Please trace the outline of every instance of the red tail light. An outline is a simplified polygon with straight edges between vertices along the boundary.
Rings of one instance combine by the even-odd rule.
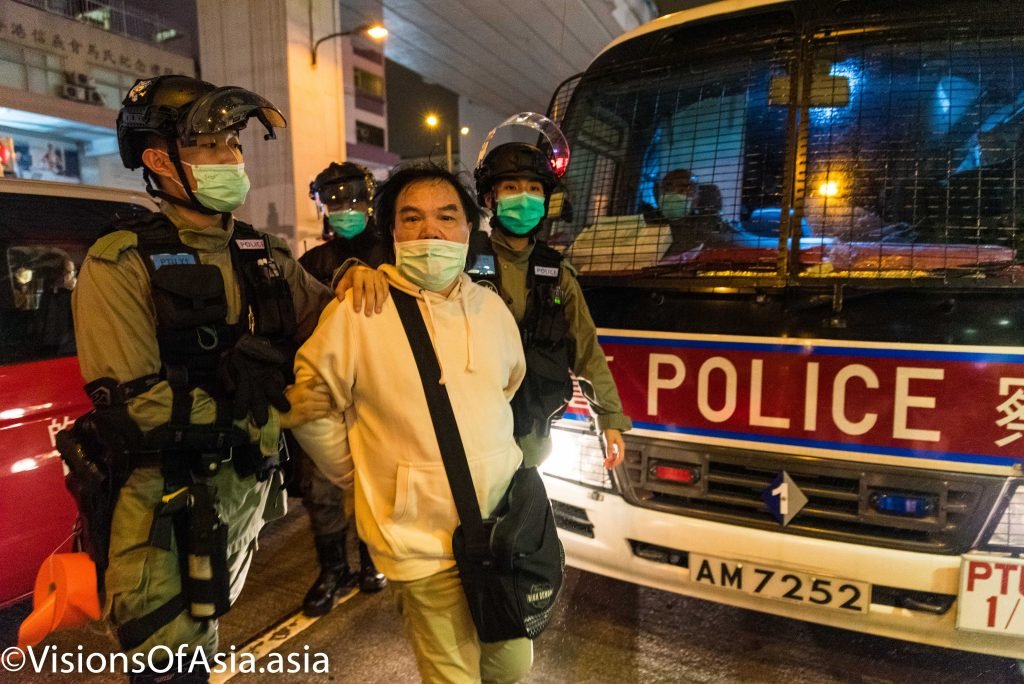
[[[650,475],[655,479],[683,484],[694,484],[700,480],[700,468],[681,466],[654,465],[650,471]]]

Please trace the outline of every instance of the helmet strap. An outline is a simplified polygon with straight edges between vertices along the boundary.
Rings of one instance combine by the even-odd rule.
[[[168,148],[167,153],[178,174],[180,184],[188,196],[188,201],[159,189],[159,183],[155,181],[155,175],[151,170],[144,166],[143,176],[145,180],[147,193],[152,196],[182,207],[207,215],[215,215],[223,213],[202,205],[194,194],[192,190],[179,155],[177,139],[173,138],[167,138]]]

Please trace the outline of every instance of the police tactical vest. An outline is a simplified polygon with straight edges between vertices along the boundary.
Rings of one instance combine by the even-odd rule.
[[[512,402],[514,418],[514,433],[517,438],[535,432],[547,436],[551,422],[561,416],[572,397],[573,389],[570,372],[575,359],[575,347],[565,310],[564,293],[561,286],[562,255],[541,241],[536,241],[530,256],[526,281],[527,293],[525,313],[519,326],[526,362],[526,375]],[[493,268],[471,268],[468,272],[474,282],[487,282],[500,293],[500,272],[490,241],[486,239],[473,244],[474,252],[477,256],[490,257]],[[482,263],[478,258],[475,265]]]
[[[218,421],[229,412],[222,406],[223,394],[217,385],[217,369],[221,354],[233,345],[243,332],[265,337],[294,351],[293,338],[297,323],[290,287],[273,258],[268,240],[249,225],[236,220],[229,247],[234,271],[238,276],[241,304],[239,320],[234,326],[226,323],[228,309],[223,278],[218,266],[201,263],[197,250],[182,243],[174,223],[162,213],[155,212],[130,218],[113,226],[111,230],[128,230],[137,234],[139,251],[150,277],[152,298],[157,318],[157,338],[162,365],[161,376],[169,381],[175,396],[171,424],[188,424],[191,407],[190,391],[199,387],[218,400]],[[150,377],[145,384],[151,386],[161,378]]]

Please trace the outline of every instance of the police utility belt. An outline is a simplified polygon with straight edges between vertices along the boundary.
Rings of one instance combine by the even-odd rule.
[[[183,593],[152,612],[120,626],[118,634],[124,648],[133,649],[186,608],[195,619],[207,619],[221,616],[230,606],[227,561],[227,525],[217,516],[215,493],[205,482],[229,463],[241,478],[253,475],[265,480],[279,464],[279,459],[262,456],[258,444],[251,444],[247,433],[233,425],[232,399],[224,387],[224,359],[254,339],[284,362],[271,376],[281,391],[294,350],[295,315],[289,287],[273,258],[266,238],[246,224],[236,221],[230,251],[234,270],[239,276],[242,304],[240,324],[228,325],[224,280],[216,265],[201,264],[197,252],[180,241],[175,225],[161,213],[151,213],[114,226],[113,230],[131,230],[138,235],[138,249],[149,274],[157,324],[157,338],[162,365],[161,372],[122,383],[104,377],[85,386],[96,409],[78,419],[72,429],[57,434],[58,448],[70,471],[65,481],[80,507],[83,545],[96,564],[100,583],[108,563],[111,520],[119,491],[135,468],[160,467],[165,491],[154,517],[149,543],[169,551],[176,539],[182,571]],[[171,421],[144,435],[128,414],[127,402],[166,379],[172,391]],[[196,388],[205,390],[217,403],[216,420],[210,425],[191,424],[192,392]]]

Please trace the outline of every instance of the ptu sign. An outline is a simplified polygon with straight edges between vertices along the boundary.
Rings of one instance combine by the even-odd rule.
[[[961,567],[959,607],[957,625],[959,629],[989,632],[1011,635],[1024,636],[1024,559],[1003,557],[970,555],[964,557]]]

